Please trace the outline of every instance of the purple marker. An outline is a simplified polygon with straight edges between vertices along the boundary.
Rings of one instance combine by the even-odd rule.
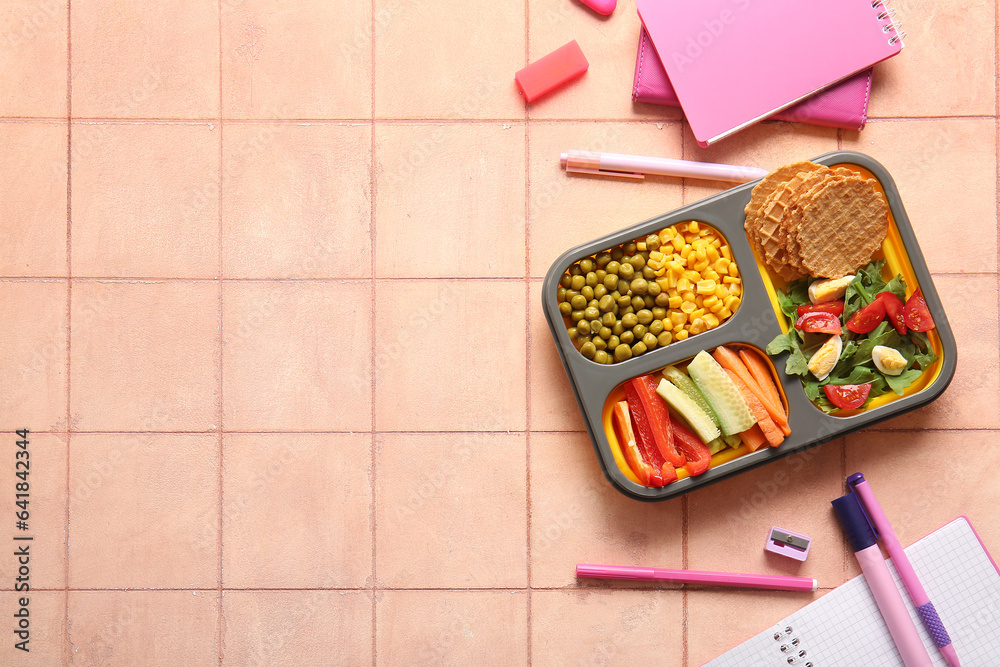
[[[857,497],[850,493],[832,501],[833,508],[846,534],[882,616],[888,628],[905,667],[931,667],[931,661],[882,556],[872,529]]]
[[[884,544],[904,585],[924,624],[940,651],[951,667],[960,667],[956,650],[932,603],[927,595],[877,499],[869,484],[861,473],[855,473],[847,478],[847,485],[857,496],[874,529],[876,535]]]

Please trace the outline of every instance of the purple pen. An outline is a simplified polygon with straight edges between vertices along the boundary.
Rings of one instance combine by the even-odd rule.
[[[871,527],[858,499],[852,492],[832,501],[833,508],[846,534],[881,614],[887,626],[905,667],[931,667],[932,662],[886,565]]]
[[[869,484],[861,473],[855,473],[847,478],[848,488],[856,495],[871,523],[877,538],[883,542],[904,585],[924,624],[940,651],[951,667],[960,667],[956,650],[934,607],[917,576],[875,495]]]

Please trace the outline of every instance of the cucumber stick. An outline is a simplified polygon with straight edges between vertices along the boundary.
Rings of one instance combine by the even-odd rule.
[[[752,427],[755,421],[745,401],[732,381],[722,368],[708,352],[700,351],[688,365],[688,373],[710,404],[720,421],[721,430],[724,435],[732,435],[746,430]]]
[[[707,401],[704,396],[687,374],[673,366],[669,366],[662,370],[663,376],[685,393],[708,415],[716,426],[720,425],[718,418]]]
[[[724,449],[725,449],[729,446],[721,436],[707,443],[710,455],[713,455]]]
[[[668,380],[662,379],[657,387],[657,393],[683,418],[702,441],[707,443],[720,436],[720,431],[705,412],[685,393]]]

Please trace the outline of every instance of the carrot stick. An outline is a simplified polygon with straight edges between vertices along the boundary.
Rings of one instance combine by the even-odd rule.
[[[780,445],[784,438],[781,432],[770,417],[762,403],[737,374],[729,369],[724,369],[731,379],[744,399],[768,443],[773,447]]]
[[[759,425],[755,424],[754,426],[747,430],[738,434],[750,452],[755,451],[765,444],[766,440]]]
[[[741,360],[747,367],[750,373],[754,379],[776,406],[783,407],[780,396],[774,382],[771,374],[765,363],[756,352],[745,350],[740,350],[739,355]]]
[[[774,404],[753,378],[747,368],[734,352],[724,346],[718,346],[713,353],[714,358],[724,368],[732,371],[739,377],[761,402],[771,418],[785,435],[791,434],[787,422],[787,418],[780,404]]]

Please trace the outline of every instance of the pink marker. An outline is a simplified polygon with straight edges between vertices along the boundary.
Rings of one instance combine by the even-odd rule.
[[[815,579],[803,577],[715,572],[707,571],[681,570],[606,565],[578,564],[576,572],[578,578],[622,579],[627,580],[738,587],[793,591],[816,591],[819,583]]]
[[[931,667],[932,663],[883,558],[875,537],[860,503],[854,494],[848,494],[832,501],[833,508],[846,534],[881,614],[887,626],[905,667]]]
[[[858,498],[872,524],[877,537],[883,542],[906,589],[924,624],[938,648],[951,667],[961,667],[956,650],[949,635],[914,570],[877,499],[870,485],[861,473],[855,473],[847,478],[847,485]]]
[[[616,7],[617,0],[580,0],[580,2],[597,13],[603,15],[610,15]]]

